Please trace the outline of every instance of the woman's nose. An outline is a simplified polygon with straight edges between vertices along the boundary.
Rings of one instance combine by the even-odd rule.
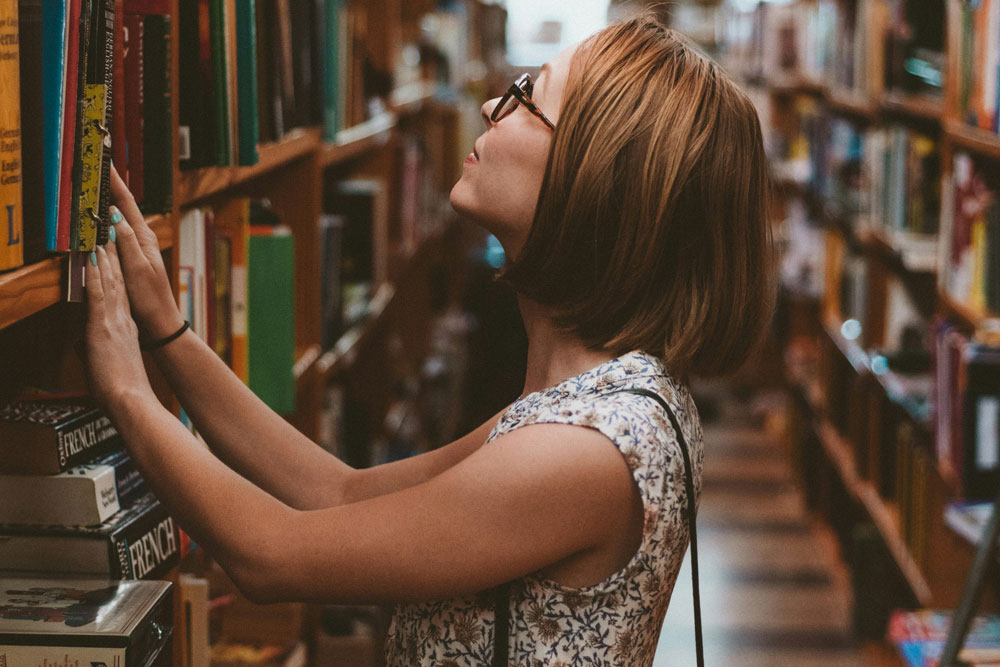
[[[494,98],[486,101],[481,108],[481,115],[484,123],[487,129],[491,128],[493,124],[491,117],[493,111],[499,101],[499,98]]]

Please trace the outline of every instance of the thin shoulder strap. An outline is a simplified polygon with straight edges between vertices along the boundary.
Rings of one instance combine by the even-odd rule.
[[[704,667],[704,654],[702,632],[696,525],[696,506],[694,490],[692,466],[686,440],[672,409],[660,395],[648,389],[637,388],[621,390],[613,393],[630,393],[654,399],[665,411],[677,436],[685,467],[685,486],[687,498],[687,510],[691,548],[691,561],[695,625],[695,635],[698,667]],[[508,667],[509,641],[509,584],[505,583],[494,590],[495,630],[494,651],[492,667]]]
[[[701,615],[699,575],[696,524],[696,503],[694,490],[692,465],[687,443],[683,433],[673,411],[660,395],[648,389],[636,388],[613,393],[630,393],[651,398],[658,402],[665,411],[677,436],[683,458],[685,469],[685,483],[687,499],[691,554],[692,587],[693,593],[696,648],[698,667],[704,667],[704,654]]]

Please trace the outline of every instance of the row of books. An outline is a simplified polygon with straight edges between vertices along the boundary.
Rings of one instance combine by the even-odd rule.
[[[281,413],[292,413],[295,408],[295,383],[293,374],[295,335],[294,278],[295,268],[294,240],[291,231],[265,201],[236,198],[212,208],[189,209],[180,219],[178,244],[179,260],[179,306],[182,314],[191,324],[194,331],[209,344],[246,384],[273,409]]]
[[[946,184],[950,204],[942,209],[942,260],[941,284],[944,290],[953,300],[980,312],[1000,313],[1000,204],[997,200],[1000,184],[996,174],[980,165],[968,153],[960,152],[954,155],[952,181]]]
[[[997,82],[1000,78],[1000,3],[995,0],[981,0],[975,3],[962,2],[956,3],[959,39],[956,43],[958,50],[958,116],[964,123],[987,131],[999,132],[998,121],[1000,110],[1000,87]]]
[[[898,610],[890,617],[887,636],[896,646],[908,667],[938,667],[952,621],[952,613],[947,610]],[[961,664],[971,667],[987,667],[1000,661],[1000,618],[992,614],[986,614],[975,617],[958,657]]]
[[[850,94],[858,99],[869,100],[884,89],[940,95],[943,83],[944,59],[944,0],[896,0],[886,3],[869,0],[821,0],[817,2],[758,3],[750,10],[734,7],[727,18],[724,61],[748,78],[768,78],[777,83],[806,81]]]
[[[0,105],[0,166],[0,207],[6,214],[0,229],[0,271],[38,260],[51,251],[90,250],[107,239],[111,157],[147,213],[163,212],[171,207],[172,157],[170,102],[170,29],[169,2],[158,0],[6,0],[0,4],[0,76],[5,88]]]
[[[149,491],[126,451],[117,430],[89,398],[36,392],[0,407],[0,569],[7,570],[86,575],[128,579],[159,578],[166,574],[191,547],[166,510]]]
[[[969,336],[962,328],[940,317],[934,324],[936,385],[935,390],[935,436],[937,459],[955,471],[961,481],[962,495],[969,499],[991,499],[1000,484],[1000,348]]]

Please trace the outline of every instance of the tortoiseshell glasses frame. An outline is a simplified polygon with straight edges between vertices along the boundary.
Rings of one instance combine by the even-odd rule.
[[[523,104],[525,108],[542,121],[551,130],[555,131],[555,126],[531,100],[533,89],[533,82],[529,74],[525,73],[518,77],[508,90],[500,99],[494,108],[490,116],[491,122],[497,122],[505,117],[515,110],[519,104]]]

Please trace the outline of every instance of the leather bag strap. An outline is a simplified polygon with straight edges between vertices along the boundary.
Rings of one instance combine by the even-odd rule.
[[[695,635],[698,667],[704,667],[704,654],[702,630],[696,524],[696,503],[695,499],[692,466],[686,440],[672,409],[660,395],[648,389],[637,388],[621,390],[613,393],[630,393],[651,398],[657,402],[665,411],[676,434],[682,454],[685,470],[685,489],[687,497],[687,515],[690,535],[692,582],[695,624]],[[508,667],[510,620],[509,582],[495,588],[494,602],[495,622],[494,650],[492,667]]]

